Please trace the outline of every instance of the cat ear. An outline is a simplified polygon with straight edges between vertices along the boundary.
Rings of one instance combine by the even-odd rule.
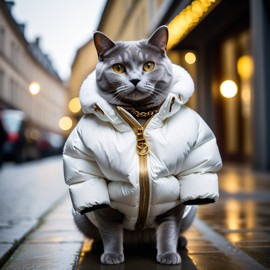
[[[96,31],[93,36],[94,42],[99,58],[101,58],[102,59],[106,51],[110,50],[111,49],[117,45],[104,34],[102,32]]]
[[[147,43],[152,45],[158,48],[165,53],[169,36],[169,34],[167,26],[164,25],[160,27],[150,36],[152,37],[149,38]]]

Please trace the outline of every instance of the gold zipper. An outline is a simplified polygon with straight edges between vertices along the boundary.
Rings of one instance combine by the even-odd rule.
[[[134,132],[136,136],[136,150],[139,157],[139,179],[140,189],[139,210],[138,217],[136,222],[135,229],[143,229],[145,224],[148,213],[148,209],[150,193],[149,181],[148,168],[148,164],[147,166],[149,148],[143,134],[146,127],[150,120],[150,118],[142,127],[136,120],[129,116],[123,108],[117,106],[117,109],[121,116],[130,126]]]

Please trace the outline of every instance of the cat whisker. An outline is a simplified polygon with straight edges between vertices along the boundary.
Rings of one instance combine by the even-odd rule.
[[[152,96],[161,96],[165,98],[167,97],[167,93],[161,90],[162,89],[155,88],[155,91],[151,91],[150,94]]]
[[[114,93],[116,94],[112,96],[113,100],[112,102],[114,103],[115,102],[119,102],[124,98],[126,97],[127,93],[123,90],[124,91],[118,91]]]

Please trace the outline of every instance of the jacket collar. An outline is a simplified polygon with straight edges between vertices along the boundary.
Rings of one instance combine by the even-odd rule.
[[[86,114],[93,114],[97,116],[101,121],[109,122],[116,127],[121,130],[125,129],[124,126],[126,126],[122,119],[117,112],[116,108],[107,102],[99,93],[96,83],[96,76],[95,71],[86,78],[81,87],[80,92],[80,100],[83,112]],[[186,103],[194,91],[194,86],[193,81],[191,77],[188,72],[181,67],[173,64],[173,81],[171,89],[166,99],[162,105],[159,111],[151,120],[154,126],[161,126],[163,121],[167,118],[171,116],[180,110],[181,106]]]

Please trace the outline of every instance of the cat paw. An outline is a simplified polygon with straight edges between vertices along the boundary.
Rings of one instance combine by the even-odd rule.
[[[101,257],[101,263],[104,264],[119,264],[124,262],[124,256],[123,254],[113,253],[103,253]]]
[[[180,264],[181,262],[181,258],[179,254],[175,252],[168,252],[161,254],[157,255],[157,262],[161,264],[168,264],[166,265],[175,264]]]

